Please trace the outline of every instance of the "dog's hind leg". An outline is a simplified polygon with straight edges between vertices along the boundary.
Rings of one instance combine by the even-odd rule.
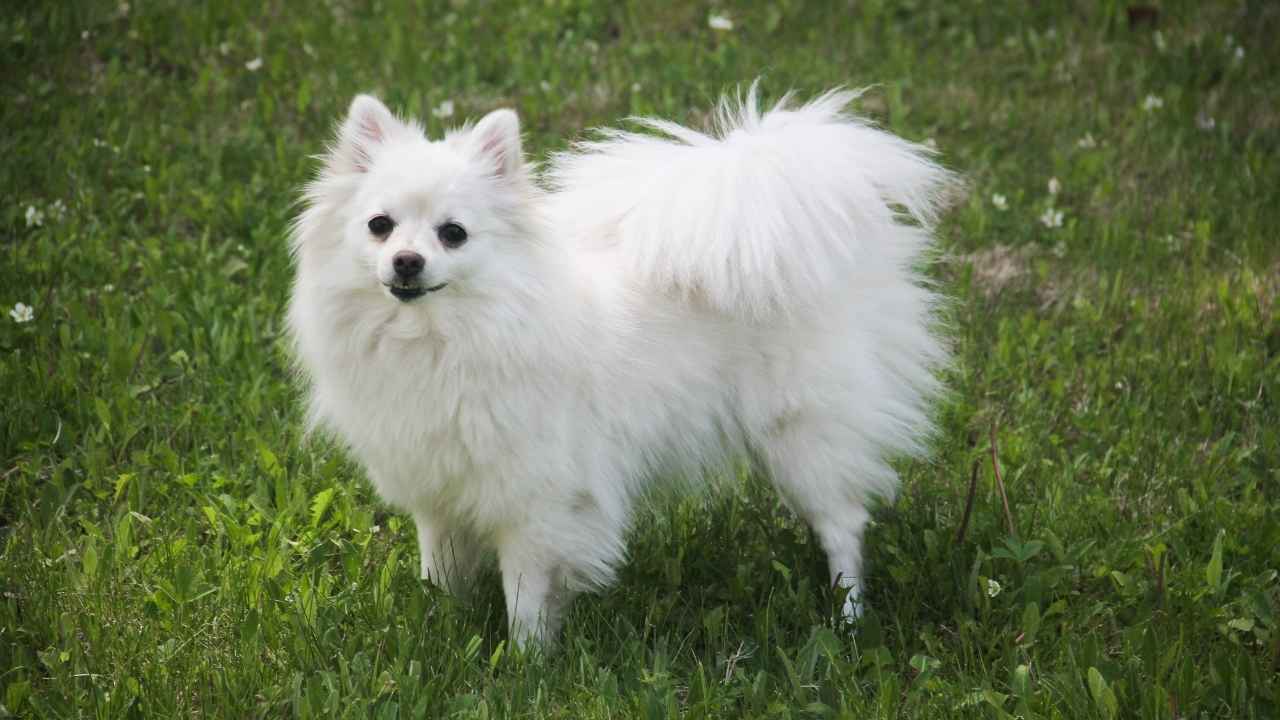
[[[826,552],[832,586],[840,588],[845,592],[841,615],[846,621],[853,621],[861,617],[864,607],[862,598],[864,586],[862,547],[862,537],[869,515],[863,506],[851,504],[839,513],[840,517],[832,517],[833,513],[811,514],[809,520]]]
[[[893,472],[882,463],[868,458],[864,461],[850,448],[856,448],[857,441],[846,437],[833,427],[791,425],[762,442],[763,457],[773,482],[789,503],[813,529],[827,556],[831,584],[845,592],[841,615],[847,621],[854,621],[863,614],[863,572],[862,539],[870,517],[865,505],[871,488],[885,486],[884,474]],[[874,476],[879,482],[866,482]]]

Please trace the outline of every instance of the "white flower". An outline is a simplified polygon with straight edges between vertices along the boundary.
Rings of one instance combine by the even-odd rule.
[[[229,42],[224,41],[219,44],[218,49],[219,53],[224,56],[230,54],[231,46]]]
[[[1158,29],[1154,34],[1154,42],[1158,51],[1163,52],[1166,50],[1167,46],[1166,40],[1161,32]]]
[[[638,82],[634,82],[631,86],[631,93],[639,93],[642,89],[642,85]]]
[[[1142,106],[1143,110],[1149,112],[1163,107],[1164,103],[1163,99],[1153,94],[1148,94],[1144,100]]]
[[[245,63],[245,68],[251,72],[256,72],[262,68],[264,63],[260,56],[255,58]]]
[[[432,111],[433,116],[440,118],[448,118],[453,116],[455,109],[454,102],[451,100],[444,100],[435,108]]]
[[[1006,196],[1000,193],[996,193],[991,196],[991,202],[996,209],[1002,211],[1006,210],[1008,206]]]
[[[542,80],[540,83],[540,87],[543,92],[549,93],[552,89],[552,85],[546,80]]]
[[[1097,146],[1097,142],[1090,132],[1077,141],[1077,147],[1081,149],[1092,149]]]
[[[1055,177],[1051,177],[1048,182],[1048,191],[1051,196],[1056,196],[1060,192],[1061,184],[1059,180]]]
[[[105,284],[102,288],[103,293],[109,293],[113,292],[115,288],[113,284]]]
[[[1059,228],[1063,226],[1064,215],[1063,211],[1057,210],[1051,207],[1045,210],[1039,218],[1040,222],[1047,228]]]
[[[989,598],[994,598],[1002,591],[1001,585],[994,579],[988,579],[987,582],[986,592]]]
[[[81,39],[83,40],[87,40],[90,38],[90,34],[89,30],[82,30],[81,35]]]
[[[1245,56],[1245,51],[1243,46],[1237,46],[1234,51],[1233,56],[1234,62],[1238,64],[1238,63],[1242,62]]]
[[[39,209],[32,205],[29,205],[25,212],[25,219],[27,227],[37,227],[42,225],[44,220],[44,213]]]
[[[20,324],[29,322],[34,319],[34,311],[32,307],[20,302],[9,311],[9,315],[13,321]]]
[[[55,199],[54,203],[51,203],[48,209],[49,213],[54,219],[59,220],[63,219],[67,212],[67,208],[61,199]]]
[[[1203,131],[1212,131],[1216,125],[1216,120],[1206,112],[1202,110],[1201,112],[1197,114],[1195,121],[1198,128]]]
[[[727,15],[723,14],[711,13],[708,18],[708,25],[711,29],[719,31],[730,31],[734,29],[734,25],[732,20]]]

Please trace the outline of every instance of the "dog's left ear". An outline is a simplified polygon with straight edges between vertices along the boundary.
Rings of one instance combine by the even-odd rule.
[[[471,131],[469,141],[470,146],[477,156],[492,163],[496,172],[499,176],[511,178],[517,176],[523,168],[523,160],[518,117],[514,111],[507,109],[498,109],[484,116]]]

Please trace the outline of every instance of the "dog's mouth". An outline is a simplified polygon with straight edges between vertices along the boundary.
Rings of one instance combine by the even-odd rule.
[[[427,287],[419,285],[411,285],[389,284],[387,286],[392,295],[402,302],[408,302],[418,298],[428,293],[438,291],[446,287],[448,283],[444,282],[435,286]]]

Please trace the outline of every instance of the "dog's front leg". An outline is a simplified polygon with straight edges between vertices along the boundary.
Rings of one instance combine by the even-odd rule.
[[[505,540],[498,549],[511,638],[518,646],[545,645],[554,640],[559,628],[562,611],[573,595],[565,585],[564,565],[555,553],[539,545],[530,537],[520,534]]]
[[[479,555],[477,545],[465,533],[451,528],[445,523],[428,513],[419,511],[414,513],[420,551],[421,577],[453,595],[462,597],[470,588]]]

